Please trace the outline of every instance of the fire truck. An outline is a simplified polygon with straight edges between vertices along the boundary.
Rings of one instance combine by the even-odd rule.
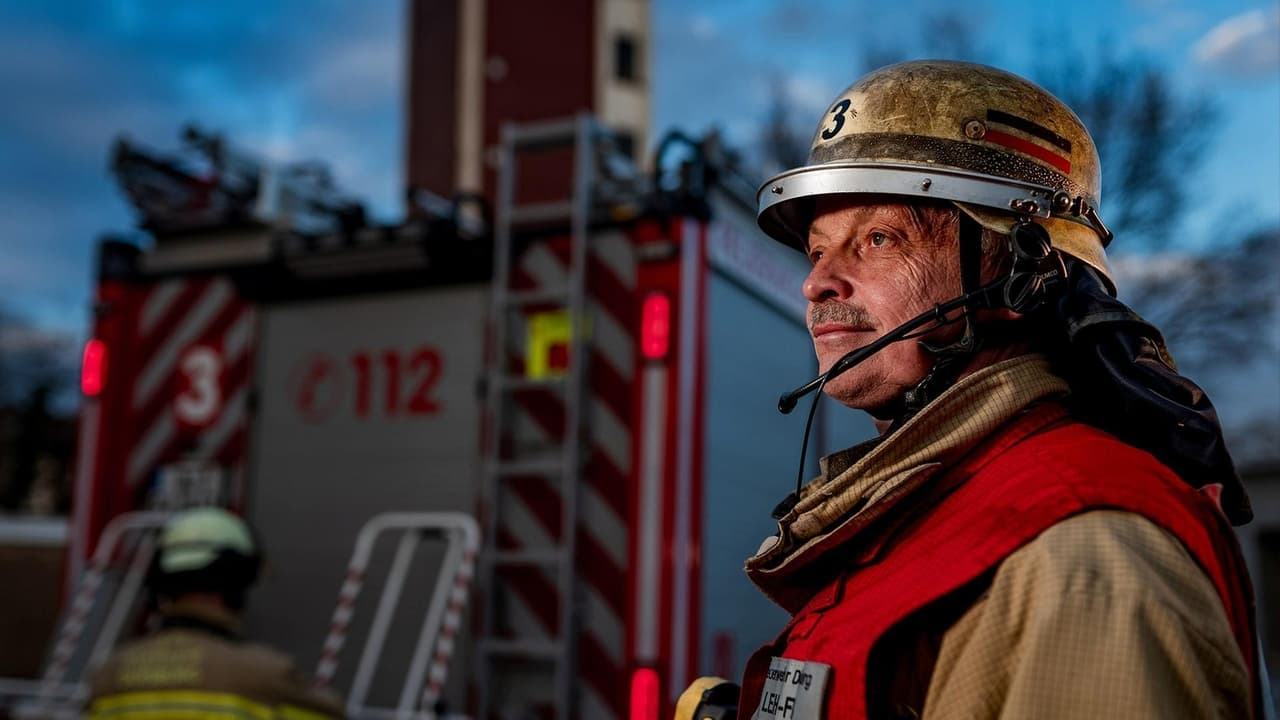
[[[666,705],[697,674],[737,675],[746,654],[777,630],[784,617],[748,586],[740,565],[771,528],[769,513],[794,478],[801,428],[773,409],[777,391],[815,372],[799,298],[804,263],[754,229],[745,186],[710,157],[715,143],[672,134],[661,150],[679,158],[655,191],[650,177],[596,178],[607,165],[608,132],[583,118],[510,126],[503,151],[514,166],[522,144],[574,143],[589,161],[579,164],[580,190],[566,203],[515,204],[513,186],[498,200],[490,230],[460,202],[397,227],[355,227],[315,236],[263,226],[259,220],[169,231],[159,215],[150,222],[157,242],[147,251],[114,239],[101,244],[95,330],[85,350],[73,562],[91,558],[104,528],[120,514],[218,502],[245,514],[259,532],[272,568],[248,607],[247,634],[290,651],[304,666],[321,667],[335,602],[360,526],[379,513],[413,511],[477,512],[485,520],[476,583],[445,694],[453,708],[475,708],[474,696],[492,700],[500,717],[531,709],[619,718]],[[429,558],[396,594],[425,596],[440,562]],[[387,666],[407,665],[417,639],[383,647]],[[374,594],[356,608],[348,634],[368,635]],[[817,436],[871,431],[824,415]],[[392,546],[383,544],[374,558],[371,576],[392,563]],[[340,663],[332,681],[348,692],[356,670]],[[362,702],[389,689],[365,685]],[[154,192],[143,182],[131,195]]]
[[[431,19],[458,23],[456,52],[428,42],[411,46],[410,121],[452,133],[409,132],[409,209],[403,223],[377,225],[314,164],[271,166],[196,128],[184,134],[185,153],[172,157],[121,141],[112,166],[152,242],[107,239],[100,244],[93,331],[84,353],[74,515],[69,534],[69,599],[46,671],[46,687],[80,681],[111,643],[141,626],[131,599],[115,618],[94,597],[135,592],[149,549],[146,532],[119,535],[126,519],[152,532],[167,510],[197,504],[221,504],[247,516],[259,535],[270,567],[247,606],[246,634],[284,650],[346,695],[351,716],[383,717],[452,712],[475,716],[653,720],[667,716],[679,692],[697,675],[738,676],[747,655],[781,628],[786,616],[747,584],[741,564],[774,529],[769,510],[792,488],[803,421],[776,413],[777,394],[816,373],[800,292],[805,260],[767,239],[754,225],[754,188],[715,137],[668,133],[648,162],[632,159],[648,130],[627,120],[628,88],[588,88],[582,98],[514,102],[530,83],[513,28],[558,21],[490,5],[479,17],[472,2],[411,3],[411,37],[430,36]],[[597,82],[600,56],[618,73],[645,35],[626,4],[600,0],[556,27],[584,27],[586,68]],[[459,555],[448,532],[367,533],[409,513],[475,516],[481,529],[473,548]],[[828,405],[817,418],[813,456],[871,435],[871,425]],[[418,103],[422,91],[438,92],[443,62],[452,103]],[[415,619],[425,612],[436,624],[420,632]],[[85,635],[110,620],[109,637]],[[553,115],[568,105],[593,111]],[[476,42],[488,52],[481,71]]]

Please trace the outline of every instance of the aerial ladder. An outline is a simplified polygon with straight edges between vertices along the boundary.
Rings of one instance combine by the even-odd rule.
[[[478,578],[484,603],[477,646],[478,718],[502,717],[513,713],[509,708],[493,707],[505,698],[499,687],[512,679],[498,669],[512,663],[525,668],[538,667],[551,678],[550,706],[555,720],[576,717],[577,651],[581,631],[577,609],[581,601],[577,571],[576,533],[580,519],[580,486],[584,463],[590,368],[588,364],[591,307],[586,278],[592,223],[606,206],[617,208],[626,181],[614,187],[609,161],[612,134],[586,115],[567,119],[505,126],[501,135],[494,229],[494,272],[490,320],[490,351],[485,376],[487,429],[482,452],[481,504],[486,518]],[[512,637],[499,626],[504,572],[535,567],[555,578],[557,623],[553,634],[536,639]],[[552,480],[558,491],[559,535],[550,547],[503,547],[499,541],[507,495],[533,475]],[[520,250],[529,240],[529,228],[568,228],[569,261],[564,286],[513,291],[513,268]],[[520,362],[522,321],[534,313],[543,316],[558,314],[569,325],[561,372],[531,377]],[[558,393],[564,409],[558,447],[527,447],[510,439],[516,431],[516,393],[536,389]],[[571,149],[572,175],[569,197],[549,202],[527,202],[519,186],[521,163],[535,153]]]
[[[313,161],[272,163],[231,147],[223,137],[189,126],[182,131],[183,151],[168,155],[149,150],[123,137],[116,139],[111,154],[111,168],[130,200],[140,212],[142,227],[157,236],[258,225],[306,234],[349,233],[365,225],[364,206],[339,192],[326,165]]]

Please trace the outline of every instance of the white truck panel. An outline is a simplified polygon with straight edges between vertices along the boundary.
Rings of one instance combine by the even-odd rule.
[[[481,405],[477,390],[481,374],[487,287],[474,285],[269,306],[262,311],[247,512],[261,536],[270,569],[249,601],[248,634],[292,653],[303,669],[314,668],[358,529],[371,516],[382,511],[475,511],[478,482]],[[407,666],[441,550],[431,547],[408,581],[394,627],[382,666],[390,672]],[[343,689],[351,675],[394,541],[378,544],[334,686]],[[394,703],[397,684],[375,682],[371,698]],[[464,678],[456,672],[447,695],[457,703]],[[456,657],[453,668],[466,667],[466,657]]]

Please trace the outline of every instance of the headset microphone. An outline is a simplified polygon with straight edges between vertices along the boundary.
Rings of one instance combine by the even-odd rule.
[[[975,301],[984,299],[994,291],[1003,288],[1003,282],[997,283],[938,305],[901,325],[865,346],[856,349],[843,356],[827,371],[802,386],[780,396],[778,404],[779,411],[784,414],[789,414],[794,408],[800,398],[816,390],[830,380],[853,368],[892,343],[907,339],[911,332],[930,322],[945,323],[947,313],[970,304],[984,305]]]

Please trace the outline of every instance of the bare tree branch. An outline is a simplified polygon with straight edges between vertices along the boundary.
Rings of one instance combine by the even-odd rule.
[[[806,162],[809,148],[809,136],[792,117],[790,98],[784,82],[780,79],[775,79],[771,86],[771,99],[770,108],[761,132],[760,150],[764,167],[764,176],[802,165]]]
[[[1161,329],[1175,359],[1192,374],[1220,373],[1259,357],[1272,357],[1280,353],[1273,327],[1280,305],[1280,292],[1273,271],[1280,263],[1280,227],[1255,232],[1237,246],[1212,255],[1169,254],[1153,257],[1132,255],[1116,259],[1122,298],[1148,320]]]
[[[1178,246],[1180,240],[1175,235],[1192,199],[1189,186],[1204,158],[1217,113],[1211,99],[1200,96],[1183,96],[1175,93],[1168,75],[1138,56],[1117,57],[1105,46],[1089,57],[1078,51],[1064,51],[1040,62],[1034,78],[1074,110],[1088,128],[1097,146],[1103,169],[1102,215],[1125,248],[1152,251]]]

